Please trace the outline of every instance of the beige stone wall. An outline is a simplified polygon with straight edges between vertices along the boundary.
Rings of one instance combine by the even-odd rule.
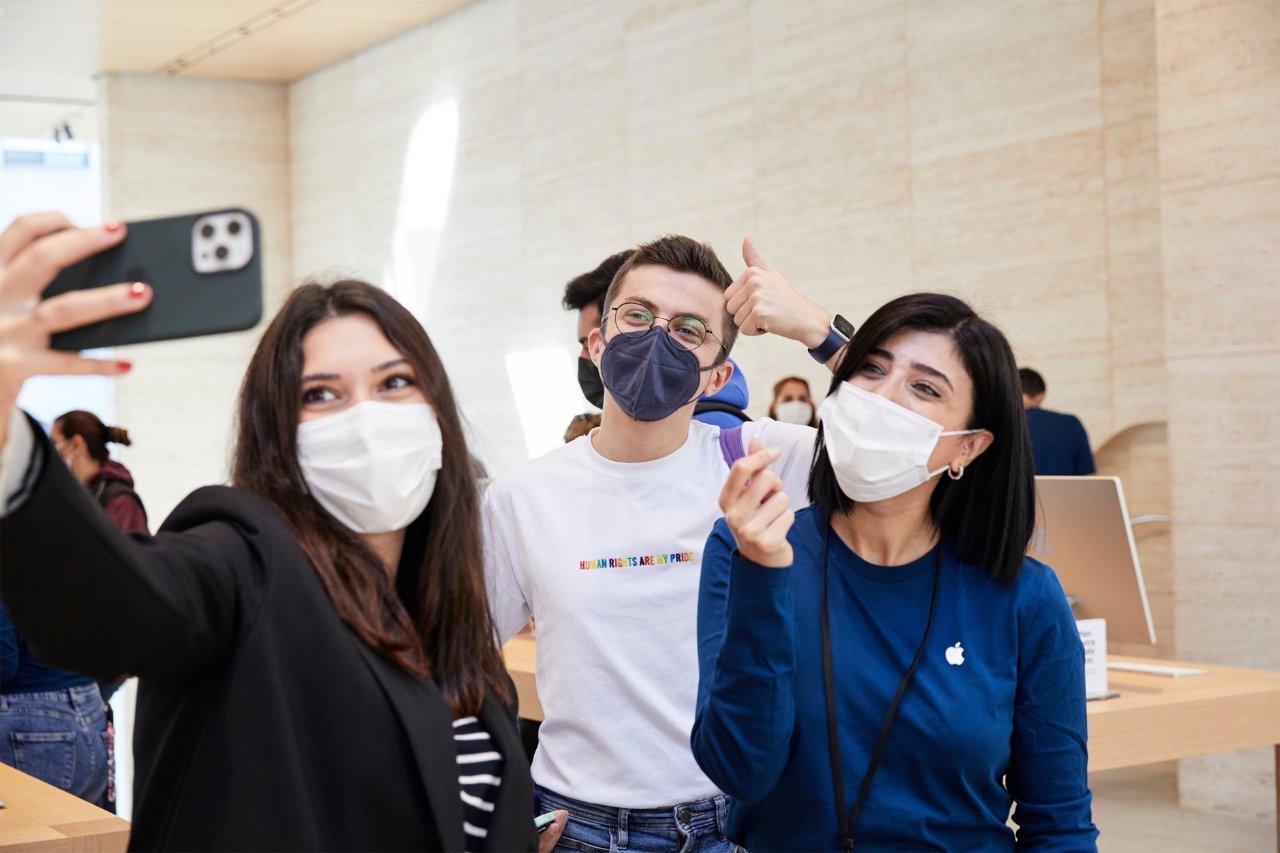
[[[415,121],[443,103],[456,104],[459,119],[448,212],[441,230],[427,235],[433,265],[421,314],[443,350],[490,467],[500,470],[524,456],[502,359],[508,350],[570,345],[573,321],[558,306],[562,282],[624,246],[674,230],[711,241],[734,273],[743,267],[738,244],[751,233],[767,259],[821,303],[855,320],[907,289],[943,289],[967,297],[1002,324],[1023,360],[1043,370],[1052,385],[1049,404],[1081,415],[1096,445],[1128,425],[1165,418],[1162,330],[1155,110],[1154,12],[1150,2],[1058,3],[805,0],[803,15],[787,4],[757,0],[584,4],[480,0],[447,17],[306,78],[290,88],[298,273],[343,269],[381,280],[393,262],[398,199]],[[742,340],[735,354],[750,380],[754,412],[764,412],[773,380],[796,372],[825,388],[824,372],[790,341]]]
[[[128,75],[108,75],[100,82],[103,128],[105,214],[125,221],[238,205],[254,210],[261,223],[267,310],[272,310],[291,281],[289,192],[286,90],[281,86]],[[134,443],[128,459],[154,528],[193,487],[226,481],[235,396],[261,327],[243,333],[130,347],[120,353],[134,362],[132,374],[118,382],[118,421],[129,430]]]
[[[1280,669],[1280,495],[1280,285],[1280,3],[1257,0],[1226,2],[1158,1],[1159,135],[1166,362],[1169,380],[1169,424],[1178,656],[1186,659]],[[1274,815],[1275,791],[1271,749],[1184,761],[1179,788],[1186,803]]]

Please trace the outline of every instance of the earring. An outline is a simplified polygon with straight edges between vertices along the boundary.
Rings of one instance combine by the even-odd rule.
[[[964,473],[965,467],[962,463],[958,471],[949,467],[947,473],[951,480],[956,481],[960,480]]]

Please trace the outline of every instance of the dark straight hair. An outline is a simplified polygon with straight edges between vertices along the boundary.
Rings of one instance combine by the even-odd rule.
[[[867,361],[870,351],[902,331],[934,332],[950,338],[973,384],[973,410],[967,428],[988,430],[995,437],[990,447],[967,466],[961,480],[940,477],[930,499],[930,516],[937,531],[954,542],[959,559],[982,568],[994,582],[1009,584],[1017,578],[1035,525],[1035,491],[1033,469],[1017,367],[1008,341],[994,325],[977,315],[967,303],[953,296],[931,293],[918,293],[897,298],[874,312],[854,335],[835,371],[829,395]],[[810,502],[830,515],[847,512],[854,502],[840,490],[826,451],[823,431],[820,425],[809,487]]]
[[[563,307],[567,310],[581,310],[592,304],[596,305],[602,315],[605,309],[606,294],[617,272],[635,250],[627,249],[610,256],[602,261],[595,269],[577,276],[567,283],[562,300]]]
[[[264,334],[252,358],[241,389],[232,483],[265,499],[281,511],[317,573],[340,618],[371,648],[409,672],[435,677],[455,715],[477,713],[486,695],[510,702],[506,674],[496,642],[485,590],[477,485],[451,387],[441,361],[423,328],[407,309],[379,288],[361,281],[345,280],[328,285],[306,284],[293,291]],[[414,369],[417,383],[435,411],[443,438],[442,465],[427,509],[409,526],[395,584],[364,540],[329,515],[307,491],[297,459],[296,436],[301,406],[304,335],[324,320],[356,314],[369,316]]]
[[[84,439],[88,453],[97,463],[105,463],[109,460],[108,442],[128,446],[132,444],[127,431],[119,426],[108,427],[94,414],[85,410],[72,410],[56,418],[52,425],[68,440],[78,435]]]

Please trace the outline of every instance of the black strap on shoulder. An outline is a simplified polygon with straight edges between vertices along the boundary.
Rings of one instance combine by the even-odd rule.
[[[911,663],[901,679],[884,717],[879,733],[853,805],[846,812],[842,775],[832,654],[828,600],[828,557],[831,528],[829,519],[824,536],[822,560],[823,576],[823,593],[821,623],[823,646],[823,672],[829,747],[835,800],[842,850],[849,853],[853,850],[853,834],[868,797],[872,781],[887,743],[888,734],[895,719],[901,700],[922,657],[933,624],[940,583],[942,556],[942,542],[937,544],[934,574],[929,612],[922,638]]]
[[[707,412],[723,412],[734,416],[743,422],[751,422],[752,420],[741,408],[720,401],[712,400],[699,400],[695,405],[695,415]]]

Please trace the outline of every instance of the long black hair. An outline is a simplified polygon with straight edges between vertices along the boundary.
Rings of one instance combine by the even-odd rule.
[[[943,334],[951,339],[973,384],[973,410],[967,429],[985,429],[995,437],[990,447],[970,463],[959,481],[942,476],[930,498],[930,515],[936,530],[954,542],[959,559],[983,568],[996,583],[1009,584],[1016,579],[1035,526],[1035,491],[1032,459],[1015,358],[1003,333],[957,297],[933,293],[916,293],[894,299],[873,313],[855,334],[836,368],[828,394],[833,393],[867,361],[870,352],[898,333],[909,330]],[[826,451],[823,429],[820,425],[809,485],[810,502],[830,515],[849,511],[855,503],[840,489]]]

